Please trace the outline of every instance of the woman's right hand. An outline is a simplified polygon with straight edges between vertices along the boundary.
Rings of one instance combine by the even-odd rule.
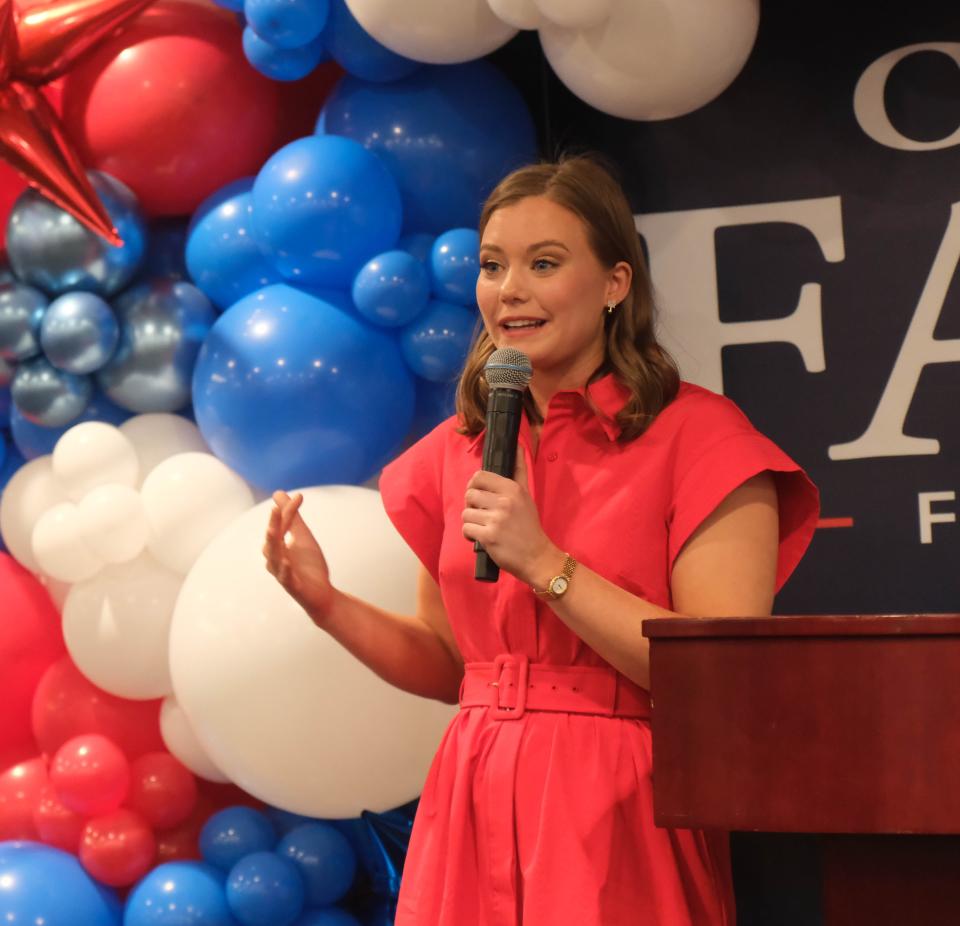
[[[300,604],[315,623],[321,625],[333,602],[335,591],[329,580],[329,570],[321,548],[298,512],[304,498],[299,492],[291,496],[281,490],[273,494],[274,507],[271,513],[263,549],[267,569],[293,598]]]

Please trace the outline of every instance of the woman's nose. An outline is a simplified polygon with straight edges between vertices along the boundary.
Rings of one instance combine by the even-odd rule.
[[[506,271],[502,279],[500,290],[500,296],[502,300],[507,302],[522,301],[525,295],[525,288],[523,280],[519,272],[515,269],[511,269]]]

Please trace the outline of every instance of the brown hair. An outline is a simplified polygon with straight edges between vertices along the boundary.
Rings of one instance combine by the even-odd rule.
[[[657,415],[675,396],[679,386],[679,373],[673,360],[654,338],[654,305],[649,275],[631,210],[621,187],[606,168],[593,157],[580,155],[519,168],[502,179],[484,203],[479,223],[480,237],[494,211],[530,196],[545,196],[578,216],[584,224],[592,251],[603,265],[610,268],[624,260],[633,270],[630,292],[612,314],[605,314],[605,361],[591,377],[591,381],[610,371],[631,394],[615,419],[621,430],[619,440],[624,443],[641,435]],[[474,435],[484,430],[488,388],[482,370],[495,345],[481,324],[471,345],[457,391],[457,410],[462,433]],[[528,391],[525,396],[525,410],[533,421],[542,420]]]

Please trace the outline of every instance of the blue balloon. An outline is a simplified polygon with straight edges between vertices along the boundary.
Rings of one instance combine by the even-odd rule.
[[[411,234],[403,235],[398,242],[397,248],[409,252],[423,263],[428,263],[430,258],[435,237],[434,235],[425,233],[413,233]]]
[[[421,262],[406,251],[394,250],[375,256],[361,268],[354,280],[352,290],[353,302],[359,314],[372,323],[388,327],[397,327],[407,324],[426,308],[430,293],[430,283],[429,276]]]
[[[93,393],[93,380],[89,377],[67,373],[54,367],[45,357],[35,357],[20,364],[15,372],[10,389],[14,406],[31,423],[50,428],[56,428],[74,421],[85,409]]]
[[[189,229],[186,250],[187,267],[194,283],[218,306],[223,310],[248,294],[267,285],[282,280],[281,276],[265,258],[255,243],[252,232],[253,201],[251,192],[253,177],[236,181],[219,190],[201,204],[195,213]]]
[[[135,196],[124,184],[105,173],[91,170],[88,175],[124,243],[114,247],[37,191],[28,188],[17,200],[10,215],[7,236],[7,249],[11,265],[20,279],[54,295],[77,289],[109,296],[119,291],[131,281],[141,266],[146,248],[146,226]]]
[[[254,234],[258,245],[284,277],[307,285],[349,288],[358,269],[371,257],[394,246],[401,226],[400,196],[393,178],[380,160],[356,142],[344,138],[309,136],[285,145],[268,160],[259,173],[253,186]]]
[[[297,827],[284,836],[276,848],[277,854],[290,860],[297,866],[306,888],[307,904],[313,906],[327,906],[335,903],[345,896],[352,884],[357,871],[357,857],[348,839],[334,827],[322,822],[312,822]]]
[[[281,49],[299,48],[316,40],[326,24],[329,12],[329,0],[244,0],[244,12],[248,26],[263,40]]]
[[[449,382],[458,376],[463,367],[477,321],[477,314],[461,306],[439,301],[432,301],[425,312],[421,313],[413,322],[401,331],[400,342],[404,358],[411,369],[419,376],[433,382]]]
[[[17,448],[16,445],[10,442],[5,435],[3,439],[6,446],[4,460],[2,466],[0,466],[0,493],[14,474],[26,461],[24,457]]]
[[[266,808],[266,813],[281,836],[286,835],[289,831],[307,823],[311,823],[316,822],[316,818],[310,817],[281,809],[281,808],[271,806]]]
[[[76,857],[58,849],[32,842],[7,842],[0,842],[0,911],[4,923],[27,924],[82,924],[86,926],[121,926],[119,907],[111,893],[100,886],[85,872]]]
[[[114,403],[135,412],[173,412],[189,404],[192,372],[200,347],[217,316],[212,304],[201,291],[190,283],[165,279],[157,279],[139,284],[129,289],[115,300],[114,308],[120,323],[120,340],[113,357],[96,375],[97,383]]]
[[[32,459],[45,454],[51,453],[57,441],[68,430],[77,424],[87,421],[102,421],[116,425],[121,424],[131,416],[131,412],[116,405],[99,392],[95,391],[93,396],[79,416],[75,419],[59,427],[47,427],[28,421],[14,405],[10,413],[10,429],[15,444],[21,454],[27,459]]]
[[[281,48],[264,40],[249,25],[243,29],[242,44],[247,59],[252,66],[267,77],[280,81],[296,81],[310,74],[328,55],[321,38],[317,38],[305,45],[294,48]]]
[[[209,865],[192,861],[163,863],[146,874],[127,897],[123,922],[124,926],[238,926],[230,910],[226,898],[223,873]]]
[[[412,378],[403,361],[395,338],[312,294],[278,283],[242,299],[219,318],[200,353],[194,375],[193,398],[198,427],[213,452],[252,483],[265,489],[335,483],[362,484],[398,449],[411,421],[414,395]]]
[[[47,306],[49,300],[43,293],[33,287],[17,283],[0,284],[0,359],[11,361],[20,361],[38,355],[40,351],[38,324]]]
[[[291,861],[272,852],[262,851],[248,855],[235,864],[227,877],[226,888],[227,901],[234,915],[246,926],[290,926],[303,910],[305,895],[305,887],[297,866]]]
[[[439,424],[454,414],[457,388],[457,379],[444,382],[432,382],[418,377],[416,384],[416,396],[414,417],[409,436],[413,442],[428,433]]]
[[[149,227],[147,252],[139,276],[140,280],[158,277],[166,277],[180,280],[188,278],[185,258],[187,223],[182,219],[155,220]]]
[[[40,332],[40,343],[47,358],[55,367],[66,372],[80,375],[92,373],[104,366],[112,356],[119,340],[119,326],[116,317],[108,303],[95,294],[78,291],[65,294],[54,300],[43,314]]]
[[[272,850],[277,841],[277,834],[269,818],[261,812],[245,806],[239,805],[226,808],[212,815],[203,826],[199,838],[199,850],[205,861],[227,873],[242,858],[252,853]]]
[[[393,81],[412,73],[421,67],[421,63],[399,55],[382,45],[366,32],[351,13],[344,0],[331,0],[329,16],[322,34],[323,41],[330,54],[345,71],[363,80],[379,82]]]
[[[337,907],[329,907],[322,909],[307,910],[300,918],[296,920],[293,926],[361,926],[360,921],[344,910]]]
[[[11,402],[10,387],[16,366],[0,357],[0,428],[9,426],[9,421]]]
[[[242,13],[244,5],[243,0],[213,0],[217,5],[225,9],[227,9],[233,12]]]
[[[476,285],[479,269],[479,251],[480,241],[478,232],[472,228],[457,228],[445,232],[436,239],[431,250],[430,266],[433,293],[439,299],[467,306],[474,306]]]
[[[439,232],[453,227],[476,227],[483,200],[505,173],[537,158],[534,123],[518,91],[491,63],[481,60],[458,65],[425,67],[391,84],[372,84],[348,75],[337,84],[324,107],[325,132],[355,140],[380,155],[398,183],[403,201],[404,232]]]

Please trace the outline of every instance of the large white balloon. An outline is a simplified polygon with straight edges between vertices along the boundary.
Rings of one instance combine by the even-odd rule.
[[[84,496],[77,506],[81,520],[81,524],[88,546],[107,563],[123,563],[139,557],[147,541],[147,525],[140,493],[132,487],[119,484],[108,484],[94,488]]]
[[[529,30],[536,29],[539,25],[542,17],[535,0],[488,0],[488,4],[496,16],[506,23],[518,29]]]
[[[175,455],[158,464],[147,477],[141,488],[141,496],[149,529],[148,547],[160,562],[181,573],[186,573],[209,541],[226,525],[254,504],[253,494],[246,482],[223,462],[208,453],[189,452]]]
[[[119,429],[113,425],[97,421],[79,423],[61,436],[54,447],[52,458],[53,471],[66,494],[74,501],[80,501],[86,493],[97,486],[112,483],[133,486],[137,483],[139,465],[133,445]]]
[[[469,61],[487,54],[505,43],[518,31],[495,15],[486,0],[407,0],[399,9],[396,0],[346,0],[348,7],[365,31],[386,47],[401,55],[419,61],[435,64],[450,64]]]
[[[186,452],[210,452],[197,427],[193,422],[179,415],[164,413],[139,414],[122,423],[118,428],[133,444],[140,466],[138,488],[149,474],[159,463],[173,455]]]
[[[161,704],[160,715],[160,727],[162,739],[169,752],[195,774],[209,781],[220,783],[228,783],[230,779],[218,769],[206,753],[196,736],[185,713],[173,695],[165,698]]]
[[[602,24],[610,15],[617,0],[534,0],[542,16],[558,26],[575,29],[588,29]]]
[[[598,110],[626,119],[655,120],[675,117],[696,110],[720,94],[739,74],[753,47],[759,23],[759,0],[616,0],[606,21],[590,29],[569,29],[544,20],[539,31],[544,53],[556,74],[572,92]],[[561,0],[549,0],[553,5],[562,6]]]
[[[74,585],[67,596],[63,610],[63,630],[67,649],[80,671],[97,686],[117,696],[133,699],[149,699],[165,696],[172,692],[168,653],[169,630],[174,608],[183,577],[158,563],[148,553],[131,562],[106,567],[90,580]]]
[[[291,811],[315,817],[355,817],[364,809],[383,811],[412,799],[420,792],[431,757],[455,708],[402,692],[380,679],[313,623],[265,569],[261,549],[272,503],[264,502],[239,517],[206,548],[186,578],[176,606],[169,645],[175,695],[209,757],[235,783],[261,799]],[[384,514],[378,493],[359,487],[305,488],[302,514],[325,550],[335,583],[341,589],[392,611],[414,612],[417,562]]]
[[[40,516],[35,525],[32,534],[32,551],[40,570],[57,580],[70,583],[80,582],[94,576],[104,565],[104,560],[96,554],[89,545],[83,527],[83,521],[77,506],[68,501],[55,505]]]
[[[51,455],[45,455],[27,462],[16,471],[0,494],[0,530],[5,545],[13,557],[29,570],[39,572],[40,568],[32,549],[32,534],[37,521],[47,510],[68,499],[54,476]]]

